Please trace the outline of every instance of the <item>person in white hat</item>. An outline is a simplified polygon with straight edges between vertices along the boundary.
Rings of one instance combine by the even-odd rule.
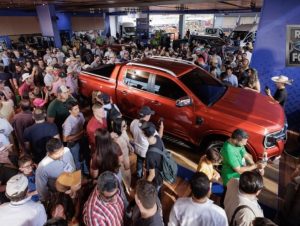
[[[0,213],[1,225],[5,226],[6,225],[23,226],[21,225],[41,226],[47,221],[47,217],[44,206],[40,203],[34,202],[31,200],[31,196],[27,196],[28,185],[28,181],[27,177],[22,174],[17,174],[9,179],[6,185],[6,195],[10,201],[9,203],[5,203],[0,206]]]
[[[292,80],[289,80],[288,76],[280,75],[279,76],[275,76],[270,79],[275,82],[277,89],[274,95],[272,97],[270,89],[266,86],[265,91],[267,95],[276,101],[283,107],[284,107],[287,99],[288,93],[287,95],[286,87],[285,89],[286,84],[290,85],[292,84]]]
[[[22,96],[23,96],[24,93],[29,93],[32,89],[33,91],[34,86],[33,81],[34,83],[33,77],[32,75],[28,73],[24,73],[23,75],[22,73],[22,85],[19,87],[18,92],[19,90],[19,95]]]

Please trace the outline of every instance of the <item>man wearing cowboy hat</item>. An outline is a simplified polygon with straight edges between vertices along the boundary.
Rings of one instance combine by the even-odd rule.
[[[270,88],[266,87],[265,91],[267,95],[271,97],[271,98],[275,100],[283,107],[284,107],[287,99],[287,95],[288,95],[286,90],[285,87],[286,84],[290,85],[292,84],[288,77],[283,75],[278,75],[280,76],[275,76],[270,79],[275,82],[277,89],[273,97],[271,94]]]

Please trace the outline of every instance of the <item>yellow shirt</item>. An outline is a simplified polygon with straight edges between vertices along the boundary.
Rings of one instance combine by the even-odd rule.
[[[212,180],[215,173],[215,169],[213,168],[213,164],[206,159],[206,155],[204,155],[200,160],[197,168],[197,172],[202,172],[206,174],[208,176],[209,180]]]

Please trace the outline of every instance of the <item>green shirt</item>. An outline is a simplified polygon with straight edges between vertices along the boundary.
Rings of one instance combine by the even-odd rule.
[[[69,116],[69,111],[66,104],[74,98],[70,97],[64,102],[62,102],[57,99],[54,99],[49,105],[47,111],[47,117],[55,118],[55,120],[54,121],[60,132],[62,129],[62,125],[67,117]]]
[[[221,154],[223,159],[221,175],[223,182],[224,185],[226,186],[229,180],[233,178],[239,178],[240,174],[235,171],[234,172],[234,168],[243,166],[243,159],[246,153],[245,147],[243,146],[241,147],[232,145],[232,144],[227,141],[226,141],[223,146],[221,150]]]

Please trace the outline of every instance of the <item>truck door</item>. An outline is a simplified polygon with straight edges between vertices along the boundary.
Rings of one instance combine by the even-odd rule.
[[[194,131],[195,125],[195,120],[194,107],[193,105],[182,107],[176,107],[176,101],[180,98],[187,97],[187,94],[182,87],[181,87],[174,81],[167,77],[161,76],[163,75],[153,74],[153,79],[150,85],[151,94],[151,98],[150,107],[156,112],[154,116],[152,121],[157,122],[161,116],[164,118],[164,128],[165,132],[180,138],[191,141],[191,135]]]
[[[132,118],[137,118],[139,109],[144,105],[150,106],[151,101],[151,96],[149,96],[150,90],[149,92],[150,82],[152,76],[150,72],[132,67],[133,68],[124,68],[120,73],[121,77],[118,83],[117,90],[116,89],[117,97],[117,103],[122,113],[126,116]]]

